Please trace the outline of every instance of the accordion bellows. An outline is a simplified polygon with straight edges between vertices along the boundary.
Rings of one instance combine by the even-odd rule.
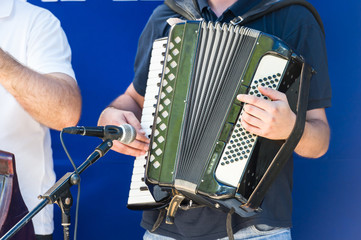
[[[259,184],[281,146],[282,142],[263,139],[243,129],[240,122],[243,104],[236,99],[237,94],[251,94],[268,99],[258,91],[257,85],[263,85],[286,93],[291,107],[296,113],[299,95],[300,77],[305,69],[303,59],[292,51],[286,44],[276,37],[252,29],[224,24],[216,24],[199,21],[190,21],[173,26],[168,38],[157,40],[154,44],[143,110],[142,126],[149,129],[151,140],[151,149],[144,159],[146,163],[145,172],[146,190],[150,190],[156,203],[171,201],[173,196],[178,195],[204,205],[228,209],[235,208],[237,213],[243,216],[248,216],[253,213],[238,207],[245,204]],[[132,202],[130,193],[128,208],[142,203]],[[175,199],[176,205],[175,210],[181,201]]]

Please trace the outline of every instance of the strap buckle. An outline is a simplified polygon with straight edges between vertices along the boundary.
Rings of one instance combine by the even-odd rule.
[[[235,26],[241,24],[239,23],[243,22],[244,18],[240,17],[242,16],[238,16],[236,17],[230,21],[231,24]]]

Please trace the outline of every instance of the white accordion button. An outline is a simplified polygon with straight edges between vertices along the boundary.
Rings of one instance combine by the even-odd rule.
[[[178,65],[177,64],[175,61],[172,61],[170,64],[171,67],[174,68]]]
[[[163,122],[160,126],[160,128],[162,131],[166,129],[166,126]]]
[[[175,77],[175,75],[171,73],[168,77],[168,78],[171,82]]]
[[[159,143],[165,142],[163,141],[165,140],[163,136],[161,136],[157,139]]]
[[[160,164],[157,160],[155,163],[154,161],[153,167],[157,169],[160,165]]]
[[[180,53],[179,52],[178,49],[176,49],[172,51],[173,55],[176,56]]]
[[[156,155],[159,156],[163,153],[161,149],[157,149],[155,152]]]

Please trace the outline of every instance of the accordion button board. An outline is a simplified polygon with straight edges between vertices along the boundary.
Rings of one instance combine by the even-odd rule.
[[[243,175],[246,166],[252,154],[252,152],[257,141],[257,136],[248,132],[242,127],[241,122],[242,111],[237,120],[237,124],[235,125],[230,138],[226,145],[215,173],[217,180],[225,184],[236,187]],[[265,86],[274,89],[278,89],[282,75],[287,64],[287,60],[273,55],[266,55],[261,60],[251,84],[250,89],[248,94],[269,99],[258,92],[258,86]]]

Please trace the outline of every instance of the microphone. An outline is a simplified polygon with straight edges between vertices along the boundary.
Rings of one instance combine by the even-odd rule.
[[[118,126],[111,125],[92,127],[86,127],[82,126],[70,127],[64,128],[63,131],[64,133],[73,134],[77,134],[85,136],[93,136],[101,138],[104,140],[117,140],[121,142],[121,143],[128,144],[134,141],[136,136],[136,130],[131,125],[127,124],[122,124],[124,125]]]

